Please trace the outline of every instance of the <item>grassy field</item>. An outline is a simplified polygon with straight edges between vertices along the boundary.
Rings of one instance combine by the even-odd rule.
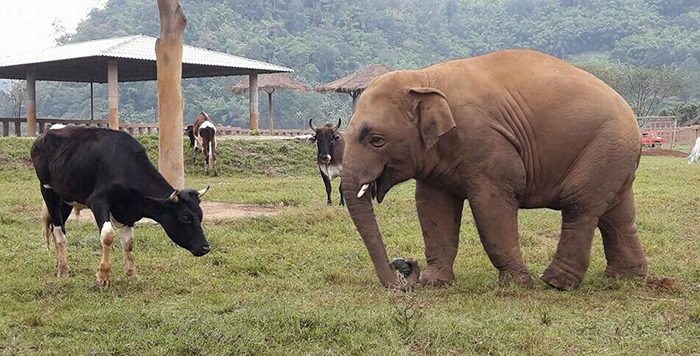
[[[550,289],[538,280],[532,289],[496,284],[496,274],[481,246],[469,211],[464,214],[455,284],[443,289],[421,289],[409,294],[386,291],[377,281],[365,249],[344,208],[326,206],[323,185],[314,165],[314,147],[292,142],[223,141],[220,145],[221,177],[203,177],[200,166],[188,159],[187,186],[213,185],[207,200],[266,204],[283,202],[286,207],[278,216],[206,224],[205,230],[213,249],[209,255],[198,259],[173,244],[158,225],[141,225],[136,228],[134,253],[139,279],[125,277],[120,243],[114,243],[112,285],[105,292],[92,286],[100,255],[98,232],[93,222],[68,223],[68,258],[72,271],[68,278],[56,279],[54,253],[48,251],[40,234],[39,216],[41,200],[34,172],[28,162],[29,139],[0,139],[0,352],[4,354],[137,354],[204,355],[227,354],[321,354],[325,355],[488,354],[602,354],[607,355],[692,354],[700,351],[700,165],[689,165],[681,158],[643,157],[635,186],[638,211],[637,221],[652,275],[676,279],[675,288],[659,288],[638,281],[612,280],[602,276],[605,264],[599,234],[594,242],[591,266],[581,287],[564,293]],[[423,263],[423,245],[414,205],[412,182],[394,188],[377,212],[390,256],[417,257]],[[522,252],[533,277],[541,274],[556,249],[560,219],[557,212],[545,210],[521,211],[520,226]],[[140,138],[154,155],[157,144],[154,137]]]

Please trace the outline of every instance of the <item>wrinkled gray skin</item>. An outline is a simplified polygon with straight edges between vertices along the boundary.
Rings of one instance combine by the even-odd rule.
[[[367,248],[381,283],[387,287],[407,289],[419,281],[428,285],[446,285],[454,280],[453,264],[457,254],[463,203],[468,201],[485,251],[499,273],[499,279],[529,285],[533,282],[522,259],[518,241],[518,210],[524,208],[551,208],[562,212],[561,238],[553,260],[540,278],[557,289],[573,288],[581,282],[588,267],[592,240],[596,228],[601,230],[607,263],[607,276],[645,276],[646,258],[636,233],[634,200],[632,186],[640,154],[638,125],[630,108],[617,93],[595,77],[551,56],[532,51],[503,51],[469,59],[446,62],[420,70],[392,72],[375,79],[360,98],[346,135],[342,183],[350,214]],[[421,274],[415,260],[389,262],[368,193],[358,199],[358,192],[364,184],[376,182],[378,203],[382,201],[391,187],[412,178],[416,180],[416,204],[425,244],[426,268]],[[396,267],[404,272],[404,279],[395,274]]]

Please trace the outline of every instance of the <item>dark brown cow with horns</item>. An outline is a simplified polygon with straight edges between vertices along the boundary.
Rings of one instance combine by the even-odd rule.
[[[328,124],[319,128],[313,124],[313,118],[309,122],[310,127],[314,132],[314,136],[310,138],[310,142],[316,142],[318,147],[317,162],[326,189],[328,206],[332,204],[331,193],[331,181],[336,177],[340,177],[342,166],[342,158],[344,150],[344,143],[341,132],[339,130],[341,123],[340,119],[336,125]],[[344,205],[344,199],[342,191],[342,182],[339,188],[340,196],[340,205]]]

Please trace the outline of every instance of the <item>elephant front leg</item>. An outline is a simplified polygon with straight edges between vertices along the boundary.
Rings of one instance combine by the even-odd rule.
[[[416,205],[425,245],[425,252],[427,267],[421,274],[419,281],[425,285],[437,286],[450,284],[454,281],[453,265],[457,254],[459,242],[459,235],[464,199],[452,195],[431,185],[418,181],[416,188]]]
[[[519,246],[517,212],[518,208],[513,199],[506,198],[498,194],[496,188],[490,191],[486,190],[478,196],[469,198],[469,201],[481,242],[491,262],[499,271],[499,282],[512,281],[522,285],[532,286],[532,278],[523,262]]]

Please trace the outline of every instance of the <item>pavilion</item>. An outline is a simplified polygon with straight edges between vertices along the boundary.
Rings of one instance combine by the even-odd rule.
[[[21,79],[27,81],[27,98],[26,102],[27,120],[27,133],[31,136],[36,136],[36,95],[35,84],[37,80],[71,82],[108,83],[109,127],[113,129],[119,129],[118,92],[118,82],[147,81],[157,79],[155,45],[157,38],[141,35],[137,35],[69,44],[7,57],[0,58],[0,79]],[[182,78],[190,78],[243,75],[249,75],[249,86],[256,89],[250,91],[250,129],[258,129],[258,93],[257,86],[259,74],[293,72],[289,68],[201,48],[184,45],[182,60]]]

